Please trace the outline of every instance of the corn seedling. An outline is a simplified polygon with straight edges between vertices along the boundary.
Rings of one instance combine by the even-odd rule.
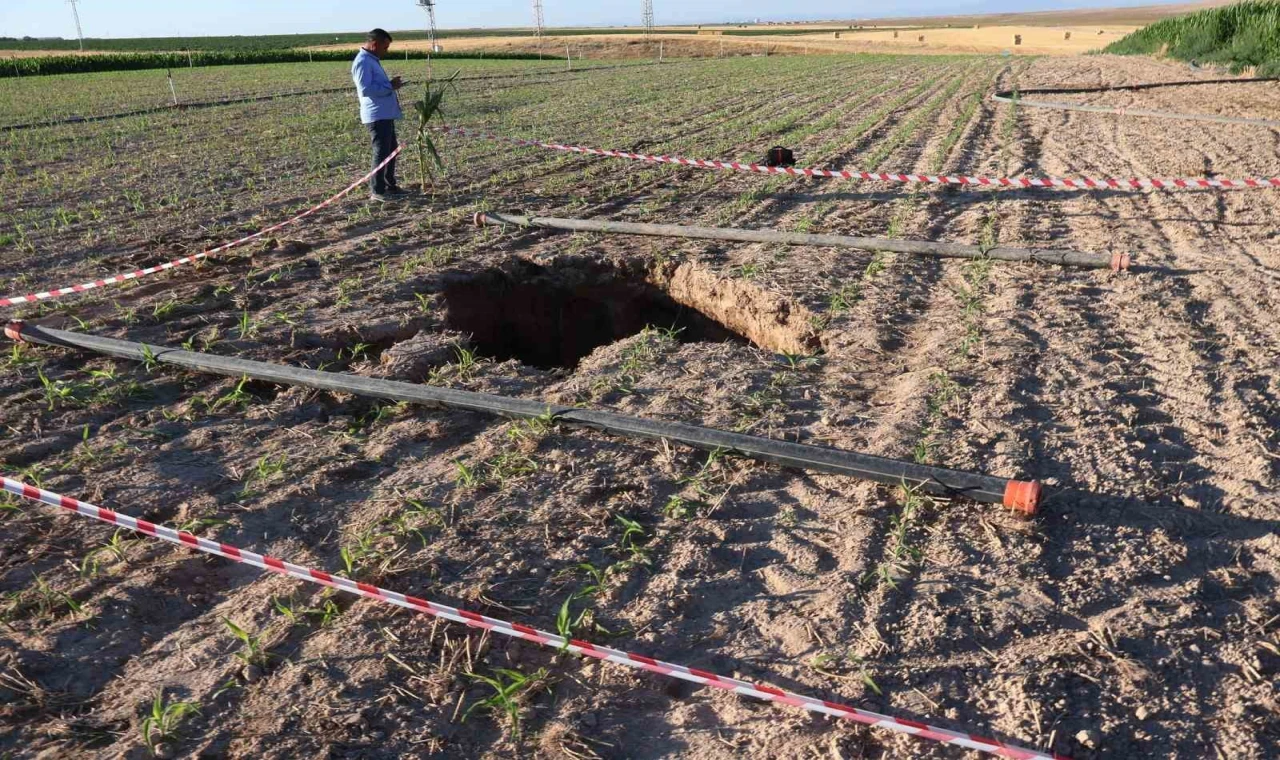
[[[14,343],[10,348],[4,364],[5,369],[16,369],[38,363],[38,358],[32,354],[27,344],[18,343]]]
[[[574,638],[574,633],[582,624],[590,612],[584,608],[575,618],[572,612],[572,604],[580,598],[581,593],[574,593],[565,598],[557,615],[556,624],[557,632],[565,641],[562,649],[568,649],[570,640]]]
[[[828,295],[828,310],[831,315],[840,315],[849,311],[858,300],[861,290],[860,283],[845,283]]]
[[[495,483],[499,489],[505,488],[509,482],[531,474],[537,471],[538,467],[536,462],[527,456],[512,452],[505,452],[492,458],[485,463],[486,475],[485,480]]]
[[[91,617],[87,615],[83,606],[72,598],[69,594],[53,588],[41,577],[36,575],[34,591],[36,608],[41,616],[54,616],[60,608],[66,608],[72,615]]]
[[[260,636],[252,635],[246,630],[225,616],[223,620],[225,627],[242,643],[242,650],[233,655],[247,665],[262,666],[266,665],[270,655],[264,650]]]
[[[885,559],[876,567],[875,574],[886,586],[898,590],[898,582],[906,577],[911,566],[920,560],[922,554],[919,549],[910,545],[910,532],[915,524],[921,510],[929,504],[929,500],[916,489],[904,484],[902,488],[902,505],[899,513],[890,517],[890,528]]]
[[[663,513],[666,517],[677,520],[682,520],[693,516],[695,510],[693,505],[685,499],[678,495],[672,495],[663,508]]]
[[[59,404],[73,404],[78,402],[78,394],[83,388],[82,384],[58,380],[54,381],[45,376],[42,370],[37,369],[38,377],[42,385],[44,396],[50,411],[54,410]]]
[[[199,704],[192,702],[165,702],[163,688],[156,696],[151,705],[150,712],[141,719],[140,726],[143,743],[154,753],[158,746],[174,737],[181,722],[188,716],[199,711]]]
[[[471,490],[479,487],[482,482],[480,474],[475,467],[469,465],[465,462],[459,460],[455,462],[455,484],[458,488],[463,489]]]
[[[244,389],[251,380],[248,376],[242,376],[233,389],[225,395],[215,401],[210,410],[216,411],[225,405],[234,406],[238,406],[247,405],[253,397]]]
[[[143,364],[145,372],[150,373],[156,369],[159,365],[158,359],[150,346],[143,343],[141,347],[143,358]]]
[[[547,672],[545,668],[528,675],[516,670],[506,669],[496,669],[492,677],[474,673],[468,673],[469,678],[492,687],[494,694],[470,706],[463,715],[464,722],[476,709],[483,709],[495,715],[505,714],[513,740],[518,741],[520,737],[520,717],[521,701],[525,694],[540,682],[547,678]]]
[[[817,672],[827,676],[843,680],[848,677],[836,672],[837,668],[846,663],[852,664],[856,668],[858,680],[877,695],[883,696],[883,692],[870,674],[863,659],[851,653],[847,652],[841,655],[834,655],[826,653],[815,656],[810,662],[810,666]]]
[[[175,299],[172,298],[167,301],[156,304],[153,308],[153,318],[160,320],[167,318],[181,304]]]
[[[243,310],[235,328],[238,336],[242,340],[251,338],[257,335],[259,328],[258,323],[249,314],[247,310]]]
[[[248,498],[255,493],[254,485],[265,481],[284,471],[287,463],[287,456],[283,453],[274,459],[268,455],[263,455],[256,463],[254,468],[249,474],[239,494],[239,498]]]
[[[647,537],[646,532],[638,522],[630,520],[620,515],[615,515],[615,519],[623,529],[618,545],[621,550],[627,553],[628,557],[622,564],[622,570],[636,565],[644,565],[649,563],[648,551],[643,544]]]

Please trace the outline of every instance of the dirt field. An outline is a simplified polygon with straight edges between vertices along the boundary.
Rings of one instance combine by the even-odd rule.
[[[1014,54],[1033,55],[1060,55],[1081,54],[1100,49],[1132,32],[1136,27],[1112,26],[1106,28],[1075,26],[987,26],[976,25],[965,28],[940,28],[865,32],[852,35],[843,32],[839,41],[852,49],[893,48],[897,49],[934,50],[949,53],[986,53],[1007,51]],[[837,50],[833,33],[825,33],[811,38]],[[1014,45],[1015,35],[1022,38],[1020,44]],[[809,42],[810,36],[806,35],[800,38]]]
[[[545,36],[541,43],[544,53],[564,57],[567,44],[575,57],[598,58],[656,58],[659,42],[670,57],[706,57],[751,54],[809,54],[896,52],[951,55],[955,54],[1008,52],[1019,55],[1074,55],[1100,49],[1133,31],[1135,27],[1112,26],[1103,31],[1095,27],[998,26],[986,27],[887,30],[829,31],[798,35],[719,36],[689,34],[657,36],[647,41],[642,34],[624,35]],[[471,37],[451,38],[444,36],[439,43],[445,51],[474,51],[532,52],[539,49],[534,37]],[[426,50],[430,44],[425,41],[410,40],[395,44],[399,50]],[[316,49],[356,49],[358,45],[320,46]],[[1013,45],[1014,35],[1022,35],[1022,45]]]
[[[1044,513],[1029,522],[993,507],[548,424],[524,424],[141,366],[47,348],[14,348],[0,357],[0,450],[5,470],[70,496],[417,595],[551,630],[566,602],[576,636],[675,661],[1078,757],[1272,758],[1280,754],[1280,503],[1280,304],[1275,192],[960,190],[719,174],[445,140],[450,176],[432,195],[382,207],[349,201],[266,246],[128,286],[21,311],[31,321],[222,354],[616,410],[1048,483]],[[513,643],[154,543],[32,505],[11,503],[0,514],[0,756],[35,757],[199,757],[950,758],[966,753]],[[737,59],[464,83],[448,112],[454,123],[582,144],[754,161],[772,144],[792,146],[802,164],[994,175],[1280,176],[1276,131],[1019,109],[989,102],[993,89],[1214,77],[1159,62],[1113,58],[807,57]],[[5,293],[68,284],[177,256],[272,222],[335,191],[367,161],[349,95],[333,94],[0,136],[7,190],[0,222],[0,278]],[[484,210],[1131,252],[1132,274],[792,248],[475,229],[471,214]],[[1083,102],[1276,117],[1280,85],[1272,83],[1074,97]],[[509,683],[520,672],[510,719],[480,676]],[[160,731],[143,725],[155,699],[172,708]]]

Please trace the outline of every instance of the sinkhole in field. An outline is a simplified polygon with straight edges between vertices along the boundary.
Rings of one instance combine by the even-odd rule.
[[[497,267],[452,278],[444,286],[445,322],[448,329],[471,335],[478,354],[501,361],[513,359],[540,369],[574,368],[595,349],[639,333],[647,327],[674,329],[680,343],[729,342],[748,343],[747,339],[694,308],[680,303],[640,272],[628,272],[608,264],[578,261],[544,266],[517,259]]]

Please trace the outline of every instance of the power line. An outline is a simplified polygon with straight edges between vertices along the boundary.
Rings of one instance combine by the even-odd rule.
[[[535,40],[540,61],[542,57],[542,40],[544,28],[544,23],[543,4],[542,0],[533,0],[532,4]]]
[[[68,3],[72,8],[76,26],[77,34],[79,41],[79,48],[82,53],[84,50],[84,39],[77,4],[80,0],[67,0]]]
[[[645,38],[652,37],[654,30],[654,13],[653,0],[644,0],[643,5],[643,13],[642,22],[644,29]]]
[[[432,53],[439,52],[439,48],[437,44],[437,28],[435,10],[435,0],[418,0],[417,4],[425,10],[428,16],[429,24],[429,48]]]

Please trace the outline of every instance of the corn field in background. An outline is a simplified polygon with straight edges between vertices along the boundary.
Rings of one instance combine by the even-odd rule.
[[[355,53],[351,50],[310,51],[297,49],[221,50],[160,53],[121,53],[86,56],[54,56],[11,59],[0,63],[0,78],[27,76],[177,68],[280,63],[292,63],[350,61]],[[429,57],[436,59],[468,59],[539,60],[537,53],[453,53],[435,53]],[[392,56],[398,60],[422,60],[428,57],[427,50],[399,51]],[[551,60],[557,57],[548,55],[542,59]]]
[[[1280,77],[1280,3],[1276,0],[1252,0],[1250,1],[1163,20],[1139,30],[1108,46],[1103,52],[1128,55],[1163,53],[1178,59],[1208,63],[1228,64],[1235,72],[1254,67],[1259,77]]]

